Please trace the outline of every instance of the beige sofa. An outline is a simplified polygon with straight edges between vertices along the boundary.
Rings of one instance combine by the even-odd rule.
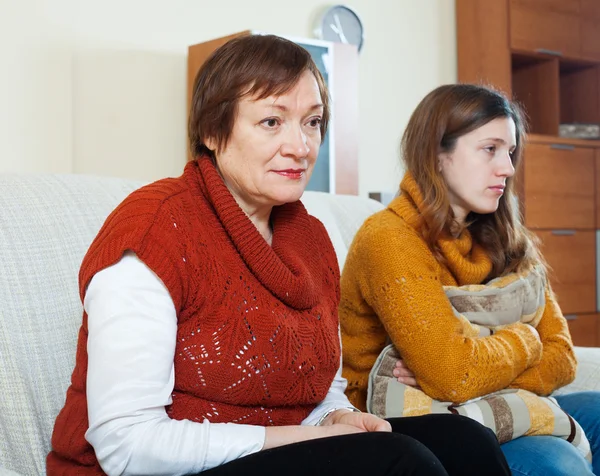
[[[77,288],[78,267],[88,246],[108,214],[128,193],[143,184],[128,180],[72,175],[0,175],[0,474],[45,475],[45,457],[49,449],[50,436],[56,414],[62,406],[74,361],[76,335],[81,319],[81,308]],[[303,200],[309,211],[323,221],[335,246],[339,261],[343,265],[349,243],[365,218],[382,207],[378,202],[363,198],[307,192]],[[576,381],[562,392],[592,388],[600,390],[600,349],[581,349],[577,349],[580,364]]]

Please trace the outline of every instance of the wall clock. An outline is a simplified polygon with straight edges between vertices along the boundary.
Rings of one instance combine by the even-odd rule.
[[[364,29],[362,21],[357,13],[350,7],[343,5],[334,5],[326,10],[320,18],[315,32],[318,38],[328,41],[351,44],[355,45],[360,53],[364,40]]]

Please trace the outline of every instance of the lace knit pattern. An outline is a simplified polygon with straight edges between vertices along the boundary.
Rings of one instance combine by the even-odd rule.
[[[172,404],[166,409],[170,417],[195,421],[230,422],[269,426],[299,424],[326,395],[340,361],[337,310],[339,299],[339,272],[335,253],[323,225],[308,214],[300,202],[275,207],[272,213],[273,239],[270,247],[231,196],[210,160],[202,158],[187,165],[183,177],[160,181],[134,192],[109,217],[86,255],[80,271],[80,291],[83,298],[87,285],[95,273],[118,260],[126,249],[133,250],[165,283],[173,299],[178,317],[178,329],[175,353],[175,385]],[[65,406],[57,419],[53,436],[53,450],[48,459],[49,474],[66,474],[63,469],[73,467],[76,474],[82,474],[82,465],[89,465],[90,475],[99,469],[92,450],[83,438],[87,425],[85,396],[87,319],[85,315],[79,337],[76,365]]]
[[[421,235],[422,221],[419,209],[423,202],[418,186],[410,174],[406,174],[401,185],[401,194],[387,208],[369,218],[356,235],[348,254],[341,280],[340,318],[344,366],[343,375],[348,381],[347,394],[354,405],[365,410],[369,371],[389,338],[399,351],[425,393],[434,399],[458,403],[511,386],[545,395],[573,380],[576,366],[571,340],[566,323],[550,290],[546,294],[546,306],[537,328],[541,341],[528,326],[520,322],[512,324],[487,337],[479,337],[479,330],[467,321],[456,318],[442,286],[459,286],[482,283],[491,270],[491,262],[483,247],[473,242],[469,233],[465,230],[457,239],[447,234],[437,242],[446,260],[446,266],[437,261]]]

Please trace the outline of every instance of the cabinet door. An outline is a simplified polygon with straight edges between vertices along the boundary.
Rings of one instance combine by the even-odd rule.
[[[597,0],[581,0],[581,14],[583,18],[591,18],[600,19],[600,2]]]
[[[510,15],[511,47],[516,50],[533,51],[551,51],[567,56],[579,57],[581,50],[580,25],[580,19],[578,15],[558,12],[543,8],[534,8],[513,4],[511,8]]]
[[[596,231],[574,231],[566,233],[559,231],[535,231],[542,242],[541,250],[550,267],[550,281],[557,298],[563,314],[586,313],[596,312]]]
[[[597,187],[596,190],[596,228],[600,230],[600,150],[596,148],[595,153],[595,174]],[[600,305],[599,308],[600,311]]]
[[[557,145],[535,144],[531,143],[526,146],[524,161],[524,190],[525,224],[531,228],[560,229],[595,229],[595,200],[594,153],[593,149]]]
[[[551,11],[563,13],[568,13],[577,15],[581,12],[580,0],[511,0],[511,7],[526,7],[540,11]],[[588,0],[591,2],[595,2],[598,0]]]
[[[568,322],[569,328],[573,341],[574,345],[586,347],[595,347],[599,345],[598,337],[600,329],[599,326],[599,318],[598,314],[566,314],[565,316]]]
[[[600,59],[600,19],[596,18],[582,18],[581,25],[581,41],[582,55],[587,58],[596,59]]]
[[[509,45],[509,13],[506,1],[472,0],[456,0],[457,68],[459,82],[473,83],[492,84],[511,97],[511,59]]]

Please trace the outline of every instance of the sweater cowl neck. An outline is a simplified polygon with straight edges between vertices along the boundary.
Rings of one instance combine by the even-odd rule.
[[[438,239],[437,243],[446,261],[445,265],[456,280],[458,285],[482,283],[492,270],[492,263],[486,251],[480,244],[473,241],[472,236],[468,229],[464,229],[458,237],[454,237],[447,231]],[[423,196],[419,186],[411,174],[407,171],[400,185],[401,195],[396,198],[387,207],[399,216],[421,235],[424,222],[421,212],[424,206]]]
[[[191,189],[209,203],[217,218],[241,257],[258,281],[286,305],[296,309],[309,309],[318,302],[322,280],[316,241],[313,234],[316,230],[303,204],[299,201],[273,207],[271,214],[271,223],[273,231],[272,246],[269,245],[249,218],[236,201],[209,157],[203,156],[187,164],[184,175]]]

